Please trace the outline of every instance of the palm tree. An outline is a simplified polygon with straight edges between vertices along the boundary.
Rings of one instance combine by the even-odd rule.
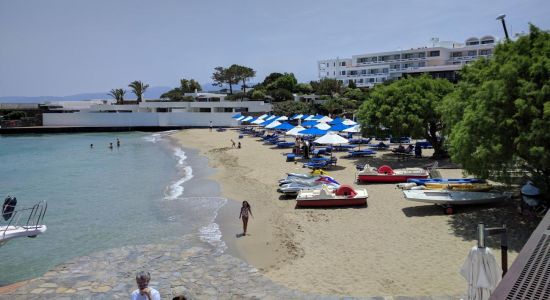
[[[112,89],[108,94],[116,100],[116,104],[119,105],[123,105],[124,103],[124,96],[126,92],[125,90],[121,89]]]
[[[140,81],[134,81],[130,83],[129,86],[132,90],[132,91],[137,97],[137,101],[138,103],[142,101],[142,96],[145,92],[149,86],[148,84],[145,84]]]

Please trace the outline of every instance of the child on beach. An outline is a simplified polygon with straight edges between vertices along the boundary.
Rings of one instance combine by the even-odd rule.
[[[243,201],[242,206],[240,212],[239,219],[242,219],[243,225],[243,235],[246,235],[247,229],[248,218],[249,214],[253,217],[251,210],[251,207],[247,201]]]
[[[149,272],[141,271],[136,274],[136,282],[138,286],[138,289],[132,292],[131,296],[131,300],[161,300],[160,295],[158,291],[148,286],[151,277]]]
[[[236,148],[236,143],[235,145],[234,139],[233,141],[231,138],[232,148]]]
[[[237,148],[240,149],[241,147],[241,142],[238,142],[238,144]]]

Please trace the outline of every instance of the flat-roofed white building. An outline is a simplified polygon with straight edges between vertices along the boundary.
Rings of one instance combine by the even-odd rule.
[[[491,36],[485,36],[480,38],[471,37],[463,43],[447,42],[437,42],[431,47],[424,47],[412,49],[355,55],[350,58],[339,59],[341,58],[322,60],[318,61],[318,78],[331,78],[340,80],[347,85],[351,80],[359,87],[370,87],[388,80],[398,79],[408,74],[430,73],[433,77],[446,78],[452,81],[456,81],[456,71],[460,70],[463,66],[481,57],[491,57],[495,46],[495,38]]]
[[[213,126],[235,126],[239,123],[230,117],[238,112],[243,113],[260,114],[272,112],[272,105],[261,101],[225,101],[226,94],[200,93],[188,93],[184,96],[191,96],[193,101],[145,100],[139,103],[128,101],[132,104],[115,104],[112,100],[94,101],[85,106],[81,103],[76,107],[71,101],[61,102],[56,102],[49,112],[43,114],[43,126],[80,126],[103,127],[136,126],[209,126],[211,121]]]

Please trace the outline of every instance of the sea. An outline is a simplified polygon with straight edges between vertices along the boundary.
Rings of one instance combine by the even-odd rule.
[[[47,226],[47,232],[35,238],[16,238],[0,247],[0,286],[39,276],[55,266],[76,257],[102,250],[132,245],[173,242],[185,235],[195,235],[198,241],[223,252],[226,248],[216,217],[220,209],[228,200],[221,197],[218,183],[206,178],[214,171],[208,168],[206,158],[199,156],[196,150],[181,148],[168,137],[171,132],[148,133],[138,132],[120,133],[84,133],[66,134],[0,135],[0,201],[9,195],[17,197],[17,208],[31,207],[40,201],[47,201],[47,210],[44,221]],[[117,137],[120,141],[120,148],[116,144]],[[2,219],[0,225],[6,225]]]

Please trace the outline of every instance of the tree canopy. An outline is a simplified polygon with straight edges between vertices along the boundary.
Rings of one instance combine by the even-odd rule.
[[[461,76],[462,80],[458,84],[456,91],[447,97],[442,108],[443,119],[449,126],[449,151],[453,159],[461,164],[466,171],[474,175],[511,183],[515,171],[522,170],[529,171],[525,175],[546,192],[550,191],[550,105],[550,34],[531,25],[529,34],[514,40],[497,45],[493,58],[487,60],[481,59],[463,69]]]
[[[312,87],[315,93],[319,95],[328,95],[332,96],[333,94],[340,93],[342,89],[342,81],[335,79],[328,78],[324,78],[319,81],[311,81],[310,84]]]
[[[309,114],[311,111],[310,106],[302,102],[292,101],[285,101],[283,102],[274,103],[273,106],[273,113],[276,115],[282,115],[289,116],[295,114]]]
[[[234,64],[227,68],[221,67],[216,67],[214,72],[212,76],[213,82],[214,80],[214,85],[221,86],[228,83],[230,90],[230,94],[233,94],[232,86],[240,81],[242,81],[244,88],[246,85],[246,81],[250,78],[255,77],[256,71],[251,68],[244,66]]]
[[[443,98],[453,90],[453,85],[445,79],[434,79],[427,75],[417,77],[408,77],[394,82],[388,85],[378,85],[368,94],[366,100],[359,108],[358,117],[364,128],[370,128],[373,132],[381,125],[390,129],[390,133],[395,136],[404,136],[421,137],[426,139],[434,146],[434,157],[442,157],[446,155],[442,142],[438,136],[443,128],[440,114],[437,109]]]
[[[124,104],[124,98],[126,91],[123,89],[113,89],[107,94],[112,97],[116,100],[116,104],[120,105]]]
[[[159,97],[164,99],[167,98],[171,101],[183,101],[190,102],[194,100],[192,96],[185,96],[185,93],[194,93],[196,89],[196,91],[202,91],[202,87],[198,82],[193,79],[187,80],[189,79],[182,78],[180,81],[180,87],[177,87],[167,92],[164,93]]]
[[[132,92],[136,95],[138,103],[142,101],[142,96],[145,92],[149,86],[148,84],[144,84],[143,82],[137,80],[130,83],[129,86],[132,90]]]

